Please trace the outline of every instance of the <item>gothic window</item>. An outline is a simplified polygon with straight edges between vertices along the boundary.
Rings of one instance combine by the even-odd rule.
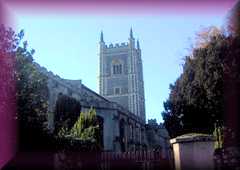
[[[119,135],[120,139],[120,143],[121,151],[124,152],[125,150],[125,129],[124,125],[125,123],[123,119],[121,119],[119,123],[119,128],[120,132],[119,130],[120,137]]]
[[[58,88],[58,83],[56,81],[54,84],[55,89],[56,88]]]
[[[123,66],[121,61],[117,60],[113,60],[112,65],[112,72],[114,75],[118,74],[122,74],[123,72]]]
[[[113,74],[122,74],[122,65],[120,64],[116,65],[113,65]]]
[[[103,129],[104,131],[103,125],[104,127],[104,120],[101,116],[97,116],[97,120],[99,127],[99,141],[100,139],[99,143],[102,148],[104,146],[103,142],[104,144],[103,136],[104,132]]]
[[[131,123],[129,126],[130,139],[133,139],[133,127]]]
[[[136,127],[136,131],[135,138],[136,141],[139,141],[139,129],[140,128]]]

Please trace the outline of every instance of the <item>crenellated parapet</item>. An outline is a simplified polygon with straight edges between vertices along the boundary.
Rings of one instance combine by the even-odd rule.
[[[111,42],[109,45],[105,45],[105,48],[109,49],[113,49],[124,48],[128,48],[129,47],[129,43],[125,42],[124,42],[120,44],[118,43],[114,44],[114,46]]]

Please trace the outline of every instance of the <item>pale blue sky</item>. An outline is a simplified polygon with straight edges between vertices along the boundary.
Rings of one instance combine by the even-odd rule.
[[[98,44],[101,30],[103,30],[104,35],[104,39],[107,44],[112,43],[119,43],[128,41],[130,27],[132,27],[135,39],[139,39],[142,52],[143,68],[145,88],[146,112],[147,119],[156,118],[158,122],[162,121],[161,114],[163,110],[163,102],[167,99],[169,92],[169,84],[174,82],[181,73],[184,56],[188,54],[192,44],[194,43],[194,39],[196,32],[200,31],[202,27],[213,26],[221,26],[224,21],[224,14],[200,15],[189,14],[179,15],[172,15],[168,14],[160,15],[95,15],[66,15],[62,14],[56,15],[41,15],[23,14],[19,13],[16,15],[17,27],[18,30],[25,29],[25,39],[28,40],[30,47],[36,50],[34,58],[38,63],[54,73],[66,79],[81,79],[83,83],[93,90],[98,92],[99,56]]]

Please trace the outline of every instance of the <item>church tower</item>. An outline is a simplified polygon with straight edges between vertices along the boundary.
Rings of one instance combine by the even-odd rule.
[[[135,47],[135,41],[132,30],[131,28],[129,38],[127,43],[115,44],[116,45],[111,44],[107,45],[105,44],[103,36],[103,32],[101,32],[100,40],[99,45],[100,43],[100,81],[99,88],[100,94],[109,100],[117,103],[121,105],[126,108],[134,114],[139,117],[145,122],[145,106],[144,89],[143,72],[141,55],[141,51],[139,41],[137,43]]]

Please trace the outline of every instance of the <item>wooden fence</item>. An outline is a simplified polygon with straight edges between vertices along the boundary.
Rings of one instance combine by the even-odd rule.
[[[164,159],[161,152],[153,151],[138,151],[134,152],[122,152],[124,153],[118,152],[102,152],[100,161],[101,163],[101,169],[105,170],[112,169],[139,169],[145,170],[160,169],[171,169],[170,160]]]
[[[90,153],[58,153],[56,159],[57,164],[56,169],[97,169],[101,170],[122,169],[124,170],[129,169],[152,170],[159,169],[157,170],[164,169],[172,169],[171,162],[171,161],[163,158],[161,152],[153,151],[138,151],[134,152],[112,152]]]

